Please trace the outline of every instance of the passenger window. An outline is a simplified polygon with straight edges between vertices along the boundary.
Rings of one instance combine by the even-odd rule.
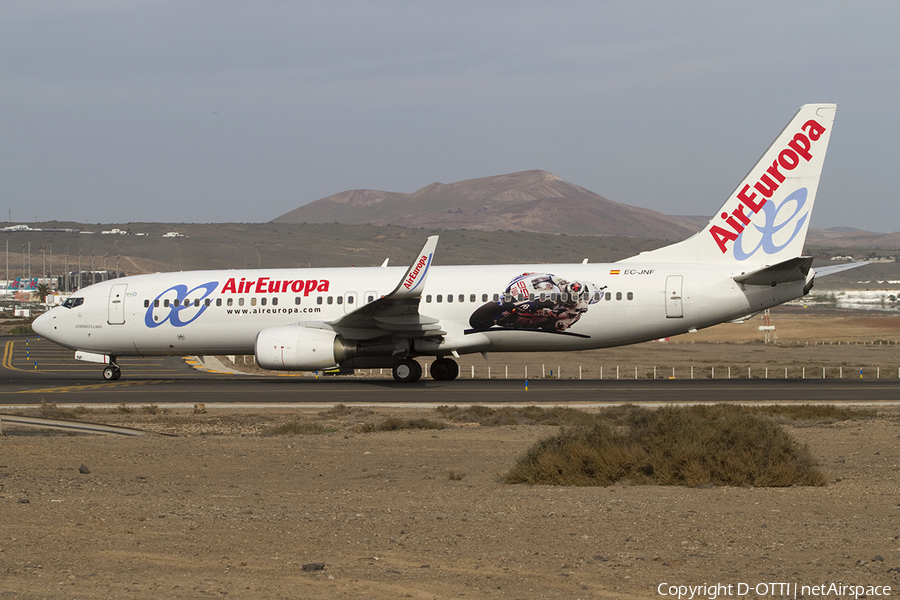
[[[173,302],[174,307],[178,307],[180,303],[180,300],[176,298]]]
[[[600,292],[596,292],[594,295],[594,302],[596,302],[600,300],[602,295]]]
[[[470,299],[469,301],[473,303],[476,302],[476,295],[474,294],[470,294]]]
[[[145,299],[144,303],[144,307],[147,308],[149,307],[149,299]]]
[[[205,306],[208,307],[211,305],[211,301],[208,297],[204,302]]]
[[[319,306],[320,305],[323,303],[323,297],[320,296],[316,298],[316,302]]]
[[[621,292],[617,292],[616,295],[616,300],[618,301],[622,300],[622,294]]]
[[[550,295],[550,301],[555,302],[559,301],[559,294],[555,292],[552,292]]]
[[[367,303],[370,303],[374,301],[375,300],[374,296],[371,296],[371,295],[367,297]],[[428,301],[430,301],[429,299]]]
[[[533,301],[535,300],[535,296],[534,293],[529,293],[529,301]]]
[[[605,299],[606,301],[610,301],[611,299],[611,294],[610,292],[606,292],[605,295]]]
[[[488,300],[488,294],[482,294],[482,302],[487,302]]]
[[[167,299],[165,299],[164,302],[164,307],[169,307],[170,305],[170,301]],[[177,304],[176,305],[177,307]]]
[[[441,303],[443,298],[444,297],[440,294],[436,295],[436,301],[437,303]]]
[[[232,306],[233,304],[233,298],[228,298],[226,302],[227,306]]]
[[[254,297],[253,296],[250,300],[250,305],[252,306],[256,306],[257,303],[257,299]]]
[[[221,298],[217,298],[216,301],[216,305],[217,307],[221,307],[222,305],[222,300]]]
[[[327,299],[327,303],[328,305],[332,305],[333,303],[333,298],[332,296],[328,296]]]
[[[493,301],[495,302],[499,302],[500,298],[499,294],[496,294],[496,292],[493,296]]]
[[[295,296],[295,305],[300,305],[301,303],[301,297],[297,296],[296,298]]]
[[[512,294],[508,293],[505,293],[503,298],[504,300],[504,302],[509,303],[513,302],[513,298]]]
[[[154,307],[159,307],[160,303],[159,299],[155,299],[154,302]]]
[[[337,300],[337,304],[339,305],[343,304],[343,296],[339,296],[335,299]]]
[[[238,299],[238,305],[240,306],[244,306],[245,302],[245,299],[242,297]]]
[[[347,301],[348,304],[353,304],[355,299],[354,296],[350,295],[352,296],[348,296]]]
[[[195,307],[199,307],[201,302],[200,299],[195,299],[194,304]]]
[[[278,303],[278,299],[277,297],[273,297],[271,302],[273,306],[276,306]]]
[[[447,302],[453,302],[453,296],[452,294],[448,294],[447,297]]]
[[[427,296],[426,294],[426,303],[431,303],[432,301],[432,297],[429,293]]]
[[[465,297],[464,294],[459,294],[458,299],[459,302],[461,303],[465,301]]]
[[[629,301],[633,300],[633,294],[632,292],[628,292],[626,296],[627,300],[629,300]]]
[[[267,299],[266,297],[262,297],[261,296],[260,301],[261,306],[265,306],[267,303]]]

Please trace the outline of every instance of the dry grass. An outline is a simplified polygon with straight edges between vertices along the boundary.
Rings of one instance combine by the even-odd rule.
[[[829,478],[817,468],[807,447],[800,445],[773,419],[753,414],[744,407],[720,404],[708,406],[672,407],[650,410],[629,406],[605,411],[585,424],[564,429],[560,434],[539,442],[530,449],[503,478],[508,483],[571,485],[609,485],[615,483],[698,486],[703,485],[757,486],[824,485]]]
[[[385,431],[392,431],[416,429],[443,429],[448,426],[445,422],[424,418],[407,418],[391,417],[376,423],[364,423],[359,425],[354,429],[358,433],[365,433]]]
[[[547,408],[541,408],[536,406],[491,408],[479,405],[465,406],[452,406],[442,405],[435,409],[440,416],[452,422],[461,423],[477,423],[484,426],[526,425],[574,425],[584,422],[584,418],[590,418],[585,412],[576,409],[555,407]]]

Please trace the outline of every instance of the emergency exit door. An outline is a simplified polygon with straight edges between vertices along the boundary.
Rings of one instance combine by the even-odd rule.
[[[114,284],[111,288],[109,300],[109,306],[108,323],[111,325],[120,325],[125,323],[125,316],[124,301],[127,284]]]
[[[666,277],[666,314],[667,318],[683,318],[682,292],[683,282],[683,276],[677,275],[671,275]]]

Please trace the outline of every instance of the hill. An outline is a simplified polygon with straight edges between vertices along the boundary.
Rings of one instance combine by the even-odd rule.
[[[683,239],[695,232],[679,220],[654,211],[616,203],[545,171],[532,170],[447,184],[435,183],[409,194],[368,190],[353,190],[325,197],[275,218],[272,223],[330,223],[392,225],[415,228],[461,229],[487,231],[507,230],[574,235],[612,235],[669,240]]]

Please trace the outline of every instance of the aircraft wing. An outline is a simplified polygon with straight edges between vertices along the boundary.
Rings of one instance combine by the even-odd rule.
[[[439,236],[430,236],[417,257],[392,292],[341,317],[330,323],[331,327],[351,338],[364,339],[390,334],[409,338],[445,335],[438,319],[420,314],[419,307],[421,296]]]

